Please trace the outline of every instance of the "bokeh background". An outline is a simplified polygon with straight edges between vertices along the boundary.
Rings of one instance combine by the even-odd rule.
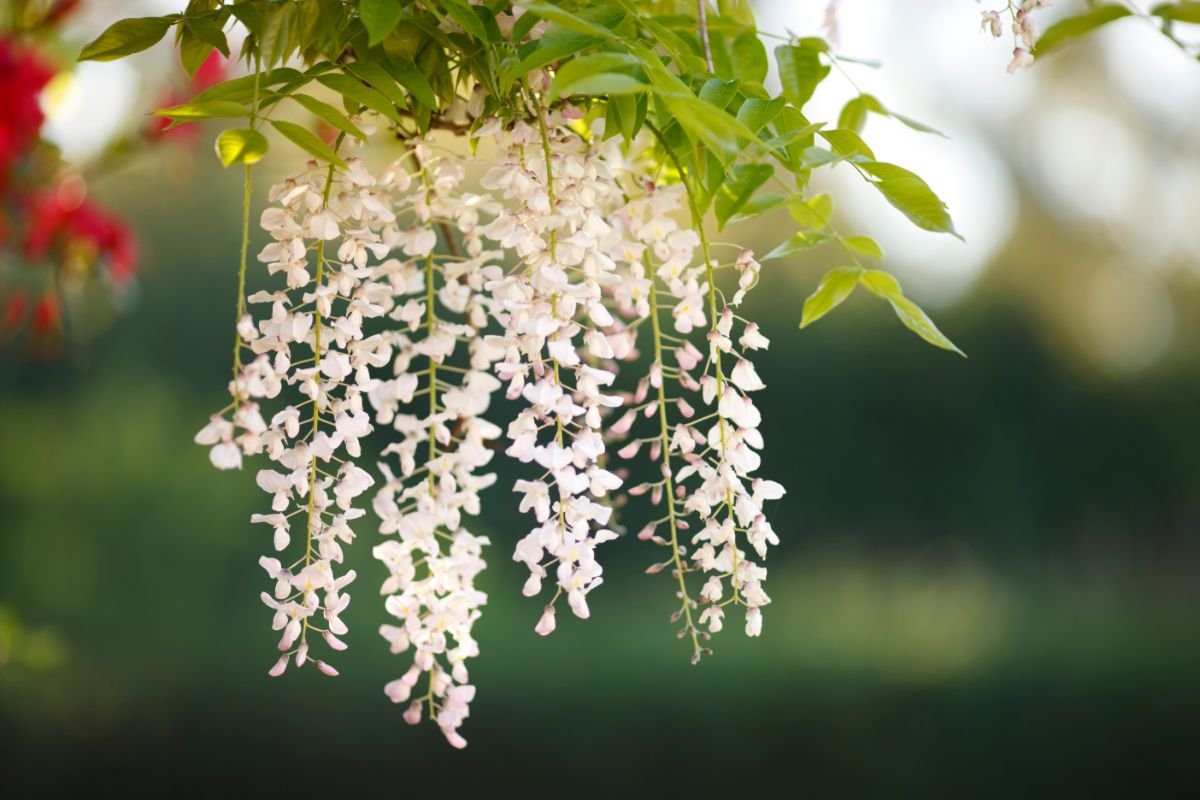
[[[541,607],[519,595],[522,576],[508,553],[525,528],[503,489],[517,474],[505,465],[479,527],[493,538],[472,710],[465,753],[449,750],[434,727],[407,728],[380,688],[403,669],[373,632],[385,616],[371,589],[383,575],[368,553],[377,534],[365,523],[348,560],[360,573],[340,679],[308,671],[268,680],[275,637],[259,600],[264,533],[247,521],[265,502],[248,474],[216,473],[190,437],[225,400],[239,216],[239,175],[222,172],[207,151],[159,150],[94,179],[90,189],[134,223],[144,255],[138,286],[114,321],[96,310],[95,334],[54,362],[7,359],[0,367],[0,795],[130,790],[245,797],[280,792],[389,796],[809,794],[813,796],[1196,796],[1200,722],[1200,328],[1200,68],[1139,19],[1127,20],[1015,77],[1004,73],[1011,46],[976,34],[980,6],[968,0],[843,0],[841,52],[884,61],[883,70],[847,65],[851,79],[895,109],[945,131],[943,140],[873,118],[865,135],[880,156],[914,168],[947,200],[967,243],[907,230],[901,216],[838,171],[824,180],[843,199],[839,227],[877,235],[908,288],[970,357],[965,361],[922,344],[870,297],[856,298],[811,329],[797,330],[801,301],[836,254],[824,251],[769,264],[747,307],[773,340],[762,360],[765,470],[790,491],[772,512],[783,543],[770,557],[770,604],[762,639],[745,640],[735,626],[716,639],[717,655],[692,668],[668,618],[675,602],[666,577],[641,574],[655,554],[633,540],[607,546],[606,585],[593,596],[591,621],[567,620],[546,640],[531,631]],[[88,159],[115,127],[151,108],[150,79],[168,52],[125,63],[87,66],[58,88],[50,125],[69,157]],[[759,2],[763,30],[818,33],[824,2]],[[98,2],[76,24],[82,42],[110,17],[179,4]],[[786,217],[719,234],[766,251],[785,235]],[[848,79],[834,74],[816,95],[810,117],[829,118],[854,91]]]

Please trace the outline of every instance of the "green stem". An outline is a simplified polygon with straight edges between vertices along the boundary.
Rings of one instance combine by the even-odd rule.
[[[435,277],[434,260],[431,252],[426,261],[427,305],[426,323],[427,337],[433,337],[438,320],[435,307]],[[429,362],[429,414],[431,418],[437,413],[438,407],[437,374],[437,361],[430,355]],[[431,422],[429,434],[428,453],[428,459],[431,464],[437,456],[437,445]],[[435,474],[430,470],[428,478],[431,495],[436,491]]]
[[[315,503],[315,485],[318,472],[317,457],[314,453],[310,461],[310,474],[307,516],[307,530],[304,560],[305,568],[312,563],[312,543],[315,525],[319,516]],[[319,305],[314,312],[314,359],[318,373],[317,377],[318,383],[321,357],[321,341],[323,320]],[[319,290],[324,278],[326,240],[320,239],[316,251],[316,264],[315,287]],[[327,210],[334,180],[335,165],[331,163],[327,171],[323,197],[322,210]],[[309,439],[311,443],[319,431],[320,426],[319,403],[313,402]],[[308,620],[304,619],[301,642],[305,642],[308,629]]]
[[[233,347],[232,374],[234,388],[233,413],[236,418],[240,405],[240,393],[237,388],[241,366],[241,357],[240,352],[243,342],[238,326],[246,311],[245,289],[248,260],[249,230],[252,196],[252,164],[246,163],[244,167],[244,181],[243,194],[241,243],[235,321],[235,335]],[[254,89],[255,102],[251,105],[251,115],[250,124],[252,128],[256,126],[256,116],[257,98],[260,72],[259,63],[256,59]]]
[[[700,239],[702,255],[705,265],[710,317],[710,332],[715,333],[718,325],[717,302],[717,291],[709,244],[703,223],[703,217],[696,203],[694,194],[682,165],[656,126],[647,121],[646,125],[654,134],[676,168],[687,197],[692,223]],[[718,407],[723,394],[725,382],[720,348],[711,347],[710,351],[716,378],[716,403]],[[740,586],[738,574],[738,552],[735,538],[732,554],[731,584],[734,602],[740,602]],[[721,463],[727,464],[727,425],[723,416],[718,415]],[[730,518],[734,517],[732,491],[727,487],[725,491],[725,504]]]
[[[546,186],[549,206],[552,214],[557,211],[557,200],[553,184],[552,154],[547,126],[545,122],[543,109],[535,94],[526,86],[537,117],[546,171]],[[555,442],[561,449],[564,439],[564,428],[560,414],[555,414]],[[565,504],[560,497],[558,517],[558,527],[561,535],[565,533]],[[549,247],[551,260],[556,260],[556,230],[551,229],[549,237]],[[555,385],[561,386],[559,362],[552,358],[553,377]],[[558,294],[551,297],[552,315],[557,317]]]
[[[693,663],[698,662],[701,652],[697,631],[692,618],[692,611],[685,578],[685,570],[680,553],[676,519],[673,477],[669,452],[669,427],[667,415],[664,380],[660,378],[658,389],[659,436],[663,457],[664,486],[667,502],[672,558],[680,589],[684,619],[693,644]],[[653,334],[654,358],[661,371],[664,361],[657,295],[657,278],[652,275],[649,296]]]

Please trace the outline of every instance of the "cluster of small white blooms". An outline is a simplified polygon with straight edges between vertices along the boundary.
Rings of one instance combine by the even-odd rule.
[[[508,426],[508,454],[523,463],[535,462],[546,471],[533,480],[518,480],[513,489],[522,496],[520,508],[533,513],[538,524],[516,544],[514,559],[526,565],[531,573],[523,589],[525,596],[538,595],[551,567],[554,571],[555,593],[534,629],[543,636],[555,630],[555,603],[563,594],[576,617],[589,617],[587,595],[602,582],[602,568],[594,553],[597,545],[617,537],[608,527],[613,508],[600,500],[621,486],[621,480],[602,466],[605,448],[601,425],[603,410],[620,406],[620,397],[608,392],[616,373],[591,364],[623,355],[632,348],[632,334],[615,320],[604,303],[604,289],[620,283],[614,258],[606,249],[614,240],[606,215],[621,202],[620,192],[601,157],[568,126],[573,113],[568,107],[532,123],[518,121],[506,132],[494,121],[479,133],[501,137],[500,164],[486,173],[482,185],[504,199],[504,209],[482,233],[518,257],[517,267],[509,274],[487,284],[504,335],[490,338],[488,344],[503,354],[495,367],[511,399],[523,398],[527,405]]]
[[[1032,12],[1037,9],[1051,5],[1050,0],[1022,0],[1018,2],[1009,2],[1005,9],[982,11],[981,30],[986,31],[996,38],[1001,38],[1004,27],[1002,15],[1010,17],[1014,43],[1012,58],[1006,70],[1011,74],[1020,69],[1030,67],[1034,61],[1033,51],[1038,35],[1038,30],[1032,18]]]
[[[373,505],[386,539],[372,550],[388,571],[380,593],[393,620],[379,629],[394,654],[412,653],[411,667],[383,688],[411,725],[428,715],[455,748],[467,745],[460,732],[475,694],[466,663],[480,652],[472,631],[488,596],[477,588],[487,539],[468,529],[496,475],[486,472],[503,433],[505,454],[542,470],[512,487],[537,522],[515,545],[513,559],[529,568],[523,594],[540,595],[548,578],[555,590],[534,628],[542,636],[554,631],[559,598],[581,619],[589,616],[588,594],[604,580],[596,547],[617,537],[612,519],[624,476],[607,468],[609,442],[620,438],[619,458],[632,461],[644,448],[662,478],[629,489],[667,511],[638,535],[670,549],[670,557],[648,571],[670,568],[678,582],[680,636],[691,636],[695,662],[707,650],[699,642],[722,628],[727,605],[743,605],[747,635],[761,632],[767,548],[778,542],[763,505],[785,493],[779,483],[756,478],[763,441],[752,393],[764,387],[749,357],[769,344],[756,325],[734,314],[761,269],[748,250],[724,266],[711,260],[703,231],[678,222],[690,204],[684,184],[656,185],[660,175],[644,169],[655,140],[646,131],[631,150],[581,127],[582,114],[568,105],[505,125],[490,119],[473,135],[497,141],[496,165],[480,181],[488,196],[466,191],[462,161],[441,153],[432,139],[408,140],[404,154],[374,177],[359,159],[344,155],[344,166],[309,163],[304,172],[272,189],[260,222],[272,240],[257,257],[284,285],[245,298],[266,313],[239,318],[233,401],[196,436],[219,469],[241,468],[244,457],[265,454],[275,465],[257,472],[257,484],[272,497],[271,513],[251,517],[273,528],[275,551],[294,555],[261,558],[275,591],[262,594],[281,636],[273,676],[310,661],[329,676],[337,670],[309,654],[310,632],[342,651],[351,572],[340,569],[354,522],[366,512],[355,504],[377,481],[354,462],[375,425],[393,428]],[[652,331],[651,367],[631,392],[615,389],[618,362],[639,358],[636,335],[648,325]],[[505,430],[484,418],[500,389],[523,404]],[[727,305],[715,283],[714,272],[736,269],[739,287]],[[481,114],[480,92],[464,103],[469,117]],[[687,581],[694,573],[705,581],[693,601]],[[527,80],[532,92],[547,88],[545,74]],[[631,434],[635,424],[654,427],[652,435]],[[497,18],[511,27],[518,15]]]
[[[458,733],[475,693],[465,662],[480,651],[471,631],[488,596],[475,588],[475,579],[486,565],[480,555],[488,540],[464,528],[464,516],[480,514],[479,492],[495,482],[495,474],[478,474],[494,457],[488,443],[499,438],[501,429],[482,418],[501,382],[490,373],[495,356],[479,332],[488,323],[490,302],[483,290],[484,282],[502,277],[502,269],[488,263],[500,254],[484,250],[480,234],[480,212],[493,210],[488,198],[460,191],[464,171],[459,161],[434,155],[429,142],[420,141],[387,174],[403,195],[396,206],[411,212],[412,226],[396,240],[404,259],[390,259],[376,269],[376,278],[392,287],[389,317],[400,325],[388,335],[394,354],[391,377],[379,382],[369,396],[378,425],[391,425],[400,435],[383,453],[399,457],[399,473],[382,463],[384,481],[373,502],[384,535],[395,536],[374,548],[373,555],[387,566],[389,576],[382,587],[387,611],[400,622],[379,628],[393,653],[413,651],[413,664],[403,676],[385,685],[385,693],[395,703],[411,702],[403,718],[412,725],[420,721],[425,707],[453,746],[463,748],[467,741]],[[451,254],[434,253],[440,228]],[[427,691],[413,700],[414,688],[427,672]],[[464,349],[469,359],[466,368],[448,362]],[[464,252],[452,236],[458,232]]]
[[[257,472],[257,485],[272,496],[271,513],[251,517],[274,529],[274,548],[279,554],[290,550],[295,537],[302,552],[286,566],[279,558],[264,556],[259,562],[276,586],[262,599],[274,612],[273,628],[282,631],[278,649],[283,652],[269,674],[282,675],[291,658],[298,667],[311,660],[324,674],[337,675],[332,665],[309,656],[310,632],[318,632],[333,650],[344,650],[347,627],[341,617],[351,599],[344,589],[355,577],[353,570],[339,574],[343,548],[355,536],[350,524],[365,513],[355,501],[375,483],[373,477],[351,460],[361,455],[360,440],[372,431],[371,417],[364,408],[364,397],[376,387],[370,371],[390,362],[392,346],[386,336],[364,334],[364,322],[386,313],[380,301],[390,295],[389,285],[376,283],[370,260],[384,257],[397,234],[386,192],[356,158],[346,157],[344,169],[310,162],[304,172],[272,188],[260,222],[272,240],[258,256],[271,276],[283,276],[285,288],[254,293],[247,301],[269,311],[256,321],[249,313],[238,322],[239,341],[252,355],[230,386],[234,399],[230,412],[216,416],[197,436],[197,442],[213,445],[212,461],[220,467],[240,467],[241,456],[264,453],[276,466]],[[272,400],[277,406],[268,423],[259,404]]]
[[[721,630],[727,604],[746,606],[745,631],[755,637],[762,629],[762,607],[771,601],[761,587],[767,571],[739,545],[739,536],[761,560],[778,540],[762,508],[765,502],[783,496],[782,485],[754,477],[764,442],[758,428],[761,418],[749,394],[764,388],[749,355],[769,345],[756,324],[739,319],[733,312],[757,280],[760,265],[749,251],[742,251],[731,266],[738,272],[738,290],[727,306],[717,311],[720,293],[713,284],[713,272],[706,264],[692,265],[702,241],[698,233],[675,222],[679,211],[686,203],[682,185],[655,187],[650,176],[640,176],[636,183],[650,188],[647,195],[630,201],[617,216],[617,226],[627,233],[634,256],[624,284],[616,291],[621,312],[649,318],[653,333],[653,359],[648,374],[639,384],[624,415],[611,427],[612,434],[625,435],[641,417],[653,421],[654,434],[632,439],[618,453],[631,460],[645,447],[660,467],[661,479],[632,487],[630,494],[649,494],[653,505],[666,504],[666,514],[643,527],[638,536],[669,549],[671,557],[650,567],[651,574],[669,568],[678,580],[681,608],[672,618],[686,621],[679,637],[691,637],[694,663],[705,651],[697,625],[706,625],[710,634]],[[694,623],[693,612],[699,607],[690,596],[685,576],[693,571],[707,575],[698,597],[705,606]],[[691,517],[697,524],[690,552],[681,542],[681,532],[692,529]],[[696,397],[713,412],[697,418],[693,402]],[[702,330],[707,338],[701,349],[690,339]],[[674,332],[665,331],[669,320]]]

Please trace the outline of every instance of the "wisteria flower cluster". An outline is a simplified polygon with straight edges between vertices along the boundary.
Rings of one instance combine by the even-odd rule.
[[[379,529],[371,538],[387,622],[378,633],[402,660],[383,690],[409,724],[431,720],[456,748],[477,691],[470,670],[487,596],[483,509],[504,500],[498,461],[508,459],[514,502],[528,526],[496,544],[528,573],[520,592],[536,602],[529,619],[535,634],[550,635],[568,617],[589,619],[615,548],[640,547],[677,602],[671,617],[695,664],[710,653],[711,637],[731,625],[759,637],[769,600],[766,560],[780,539],[770,521],[786,488],[761,473],[766,439],[757,399],[766,386],[755,362],[770,341],[745,310],[766,262],[828,243],[852,263],[830,269],[804,304],[801,328],[819,319],[860,287],[886,301],[905,325],[934,346],[957,350],[888,272],[863,265],[884,255],[873,239],[838,232],[829,195],[807,192],[813,170],[845,163],[918,228],[956,234],[946,206],[922,179],[897,164],[879,161],[859,134],[868,111],[929,130],[859,93],[834,126],[809,120],[802,109],[834,66],[839,4],[827,3],[826,38],[785,36],[773,51],[783,93],[767,89],[769,56],[746,1],[669,0],[645,9],[610,0],[417,0],[411,3],[202,0],[181,14],[120,21],[84,49],[83,58],[107,60],[147,49],[174,27],[186,62],[198,68],[213,50],[229,55],[225,29],[240,31],[248,74],[213,84],[187,102],[158,112],[175,125],[202,119],[245,119],[216,137],[219,160],[244,168],[243,229],[230,401],[195,437],[218,469],[253,467],[264,501],[252,520],[270,531],[262,599],[280,639],[270,675],[308,665],[335,676],[334,655],[349,644],[346,616],[355,577],[344,556],[373,516]],[[796,224],[786,240],[763,257],[709,233],[773,209],[786,210]],[[252,215],[253,172],[272,147],[271,130],[312,157],[303,169],[269,190],[267,209]],[[253,275],[249,224],[255,215],[268,238]]]
[[[380,629],[393,653],[412,652],[412,666],[384,689],[393,702],[409,704],[404,718],[415,723],[427,712],[457,747],[466,743],[458,731],[474,692],[466,664],[479,651],[471,631],[488,597],[476,587],[488,539],[468,529],[496,475],[484,472],[505,434],[504,454],[536,469],[512,486],[535,526],[515,543],[512,556],[530,570],[523,594],[537,596],[548,579],[553,593],[534,628],[542,636],[553,632],[560,597],[576,617],[589,617],[588,595],[603,582],[599,545],[618,539],[611,496],[624,486],[609,460],[633,461],[644,448],[661,479],[631,488],[666,510],[666,517],[641,529],[639,537],[670,549],[666,566],[677,579],[684,627],[697,661],[733,603],[744,606],[747,635],[762,629],[766,547],[778,542],[762,507],[784,493],[777,483],[754,478],[763,442],[751,393],[764,388],[749,356],[769,343],[757,327],[734,314],[761,269],[748,250],[727,265],[696,260],[703,235],[679,221],[687,201],[681,184],[659,186],[635,165],[654,140],[647,131],[629,154],[577,129],[578,112],[568,107],[507,125],[493,118],[478,133],[501,141],[495,164],[479,180],[483,195],[466,190],[464,165],[425,138],[409,142],[402,156],[374,177],[359,158],[347,157],[343,168],[316,164],[272,189],[260,223],[272,240],[257,257],[280,288],[251,294],[236,331],[244,362],[230,385],[232,403],[196,435],[218,469],[240,468],[246,456],[264,455],[274,464],[257,472],[257,483],[270,497],[270,511],[252,519],[271,527],[274,553],[259,560],[274,588],[262,596],[281,635],[274,674],[310,662],[330,676],[336,669],[309,650],[316,637],[334,651],[345,649],[347,589],[355,574],[339,568],[365,510],[360,498],[378,483],[372,506],[385,539],[373,550],[388,572],[381,591],[394,622]],[[375,473],[357,464],[363,439],[376,428],[394,431]],[[619,365],[636,357],[641,333],[651,354],[647,373],[628,390],[618,389]],[[499,390],[522,407],[503,427],[486,416]],[[713,272],[726,266],[738,274],[737,294],[725,306]],[[653,424],[651,436],[632,435],[636,419]],[[694,573],[704,579],[702,588],[687,586]]]

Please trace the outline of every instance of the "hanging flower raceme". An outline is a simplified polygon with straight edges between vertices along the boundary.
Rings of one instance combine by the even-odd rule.
[[[382,587],[387,611],[398,620],[379,629],[393,653],[413,652],[413,663],[403,676],[387,684],[384,691],[394,703],[410,702],[403,719],[415,725],[426,709],[455,748],[467,743],[458,731],[475,693],[465,662],[480,651],[471,631],[488,596],[474,587],[476,578],[486,565],[480,553],[489,540],[468,531],[465,518],[480,514],[480,491],[494,483],[496,475],[479,473],[494,457],[489,444],[500,436],[500,428],[482,418],[501,382],[490,373],[494,357],[479,331],[488,324],[490,301],[482,291],[484,281],[501,277],[501,269],[490,262],[500,254],[482,249],[478,216],[492,207],[487,198],[461,191],[463,168],[456,160],[433,155],[428,142],[420,141],[387,172],[410,226],[387,237],[404,257],[390,259],[375,269],[378,280],[392,288],[389,317],[399,325],[387,335],[394,351],[391,377],[379,381],[369,396],[379,425],[391,425],[400,437],[383,451],[400,459],[398,473],[381,464],[384,481],[373,502],[384,535],[394,536],[372,550],[390,574]],[[427,687],[423,695],[412,698],[424,675]],[[448,254],[434,253],[440,234]],[[466,366],[453,363],[456,355],[466,355]]]
[[[859,287],[885,300],[908,328],[936,347],[957,350],[888,272],[858,262],[884,259],[875,241],[834,231],[830,197],[806,195],[815,170],[846,163],[920,229],[957,235],[947,209],[926,182],[899,165],[877,161],[861,135],[868,113],[932,131],[862,93],[847,102],[836,125],[812,118],[808,100],[836,66],[837,0],[826,1],[826,38],[790,35],[772,44],[783,93],[764,88],[770,58],[747,2],[712,14],[711,4],[539,3],[430,0],[414,3],[323,2],[237,3],[189,3],[188,13],[119,22],[82,49],[81,59],[104,61],[145,49],[174,28],[182,59],[200,94],[160,112],[170,128],[208,118],[236,119],[215,141],[221,164],[244,168],[242,244],[231,401],[196,437],[219,469],[240,469],[247,458],[264,455],[271,463],[256,473],[271,506],[252,518],[272,531],[273,553],[260,561],[274,587],[264,597],[281,637],[274,675],[311,660],[326,673],[335,670],[309,653],[316,633],[334,650],[345,648],[348,572],[343,560],[370,490],[381,536],[374,547],[388,620],[379,633],[404,662],[383,689],[411,724],[428,717],[457,748],[476,691],[467,665],[479,654],[475,627],[485,605],[482,508],[498,449],[522,465],[514,503],[533,520],[511,540],[513,556],[527,571],[522,594],[546,597],[535,633],[555,631],[560,600],[582,619],[605,576],[601,558],[625,527],[666,552],[648,571],[672,574],[679,603],[675,616],[697,662],[732,611],[751,637],[762,630],[767,550],[778,542],[766,505],[784,494],[783,486],[758,476],[764,442],[754,396],[765,387],[753,361],[768,339],[738,312],[761,269],[750,250],[715,261],[704,227],[709,216],[720,228],[785,206],[798,226],[767,258],[780,258],[821,243],[844,248],[856,266],[831,269],[802,307],[801,328],[823,316]],[[272,189],[260,223],[272,240],[259,254],[272,288],[244,297],[254,171],[279,143],[316,157],[303,172]],[[999,34],[1009,13],[1018,48],[1012,69],[1027,64],[1036,33],[1029,15],[1047,0],[1022,0],[983,17],[986,30]],[[107,225],[84,214],[73,231],[127,275],[130,251]],[[31,312],[36,327],[52,326],[60,314],[54,301],[34,308],[23,295],[0,299],[0,338]],[[24,116],[18,140],[41,118],[30,93],[45,77],[10,63]],[[482,145],[488,162],[477,183],[460,151]],[[379,469],[363,469],[363,439],[379,432]],[[375,149],[383,168],[368,170],[350,147]],[[656,509],[647,521],[624,516],[644,498]],[[0,123],[0,190],[11,160]],[[220,80],[239,64],[253,65],[253,74]],[[15,55],[0,44],[0,74]]]
[[[317,632],[334,651],[344,649],[345,624],[340,617],[351,599],[344,589],[355,577],[353,570],[339,574],[344,545],[354,538],[351,524],[365,513],[356,500],[376,482],[370,474],[352,461],[361,455],[360,440],[373,429],[363,398],[377,386],[370,371],[391,362],[392,344],[383,334],[364,334],[364,322],[386,314],[380,299],[391,296],[390,284],[375,282],[378,270],[369,263],[387,256],[395,218],[388,193],[356,158],[346,158],[344,169],[310,162],[305,172],[272,188],[260,222],[273,239],[258,256],[270,275],[283,278],[283,288],[251,294],[249,303],[270,311],[257,320],[248,313],[238,321],[239,343],[251,354],[229,386],[234,401],[195,437],[198,443],[211,445],[210,458],[217,468],[240,468],[244,456],[265,454],[275,465],[257,472],[257,485],[272,496],[271,513],[254,515],[253,520],[271,526],[276,553],[300,554],[287,564],[273,556],[259,561],[276,585],[262,600],[275,611],[273,627],[283,632],[278,646],[282,654],[270,673],[282,674],[291,658],[298,667],[310,659],[327,675],[337,672],[322,660],[309,658],[310,633]]]
[[[614,372],[589,365],[589,358],[609,358],[628,345],[626,334],[618,329],[604,302],[603,288],[618,282],[615,260],[601,248],[611,230],[604,217],[621,195],[602,161],[559,113],[543,114],[532,123],[519,121],[503,134],[506,140],[498,165],[484,175],[483,185],[503,197],[505,208],[484,230],[484,235],[515,253],[519,262],[511,273],[488,284],[504,334],[488,341],[504,353],[496,367],[511,399],[522,398],[527,405],[509,425],[507,454],[524,463],[537,463],[545,472],[515,484],[521,510],[532,512],[538,524],[516,544],[514,557],[531,571],[523,592],[528,596],[538,595],[552,568],[556,590],[535,628],[543,636],[555,629],[555,605],[563,594],[576,617],[589,617],[587,595],[602,582],[602,569],[595,552],[597,545],[617,537],[608,527],[612,510],[602,499],[621,485],[620,479],[600,465],[606,449],[601,432],[602,410],[619,406],[620,398],[608,390],[615,378]],[[491,123],[482,132],[497,133],[500,125]]]
[[[652,175],[635,173],[629,185],[649,187],[648,193],[630,200],[616,215],[617,226],[625,235],[629,267],[617,295],[622,313],[650,321],[652,358],[647,376],[640,381],[627,409],[610,430],[619,437],[649,427],[649,434],[636,433],[618,452],[630,461],[645,451],[658,466],[659,478],[633,487],[629,494],[648,494],[653,506],[666,509],[639,530],[638,537],[668,549],[668,559],[650,566],[648,573],[670,570],[677,581],[680,607],[672,618],[685,624],[678,634],[691,640],[694,663],[708,650],[700,642],[722,628],[726,607],[732,603],[746,606],[745,633],[755,637],[761,630],[761,607],[770,602],[761,585],[767,570],[750,559],[745,544],[761,559],[777,538],[763,511],[763,503],[784,494],[778,483],[754,478],[764,442],[758,428],[761,418],[749,394],[765,387],[751,362],[751,353],[770,344],[756,325],[737,318],[733,311],[757,281],[759,265],[749,250],[741,252],[732,266],[738,272],[738,289],[727,307],[715,283],[714,264],[693,265],[697,249],[708,253],[700,229],[681,226],[676,219],[689,204],[683,184],[656,186]],[[686,578],[694,572],[707,575],[696,601]],[[710,412],[697,416],[697,406]]]

